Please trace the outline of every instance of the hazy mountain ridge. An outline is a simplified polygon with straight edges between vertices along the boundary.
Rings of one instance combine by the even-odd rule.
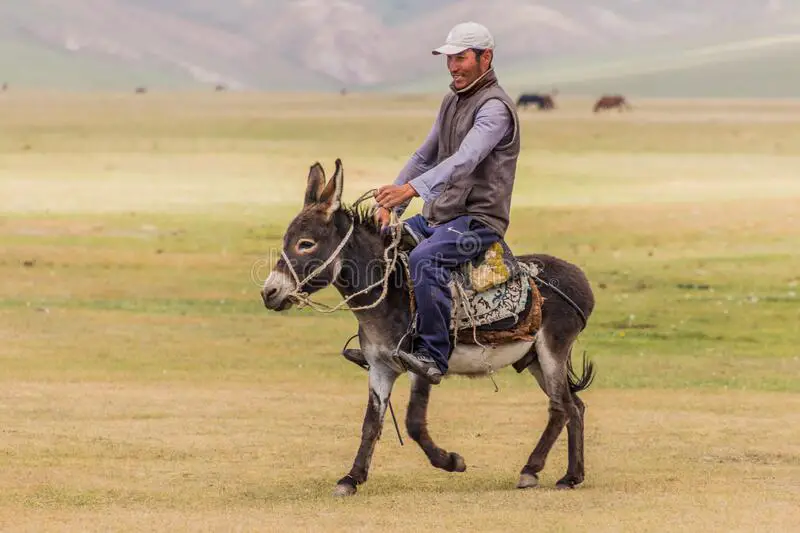
[[[440,43],[453,23],[464,20],[480,20],[494,32],[498,46],[498,63],[504,66],[555,64],[562,58],[592,57],[599,53],[622,57],[654,42],[666,48],[696,41],[727,43],[725,35],[733,29],[759,36],[800,34],[800,0],[706,0],[700,4],[687,0],[494,0],[283,0],[79,0],[28,0],[0,5],[0,77],[23,84],[84,87],[123,87],[140,79],[153,85],[182,86],[223,83],[234,88],[328,90],[343,87],[402,87],[441,73],[441,62],[429,56],[430,48]],[[56,67],[51,74],[35,71],[44,56]],[[547,79],[558,83],[557,75]]]

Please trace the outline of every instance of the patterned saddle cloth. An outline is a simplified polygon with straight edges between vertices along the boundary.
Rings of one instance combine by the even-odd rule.
[[[530,341],[541,325],[541,308],[543,301],[533,278],[538,272],[535,266],[519,262],[502,239],[491,246],[479,257],[462,265],[453,272],[449,285],[453,299],[450,332],[457,342],[473,344],[496,344],[525,340]],[[409,231],[403,247],[409,251],[418,243]]]

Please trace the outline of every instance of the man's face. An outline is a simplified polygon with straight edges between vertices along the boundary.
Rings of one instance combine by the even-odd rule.
[[[474,50],[469,49],[456,55],[447,55],[447,67],[453,79],[453,84],[456,90],[460,90],[470,85],[488,70],[491,59],[492,50],[484,50],[479,59]]]

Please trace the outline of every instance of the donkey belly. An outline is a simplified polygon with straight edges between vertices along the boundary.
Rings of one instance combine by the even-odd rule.
[[[448,374],[473,375],[486,375],[492,370],[497,370],[515,362],[524,356],[535,343],[526,341],[524,342],[516,342],[497,346],[496,348],[488,347],[484,350],[480,346],[468,344],[458,344],[452,353],[449,362]]]

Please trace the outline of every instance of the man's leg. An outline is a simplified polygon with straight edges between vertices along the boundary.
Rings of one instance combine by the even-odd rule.
[[[416,361],[403,357],[412,369],[435,383],[447,372],[450,348],[449,329],[452,304],[450,291],[448,286],[451,270],[468,261],[477,257],[500,238],[495,232],[470,217],[464,216],[433,228],[431,235],[410,253],[410,266],[418,312],[417,337],[414,354],[405,354],[414,357]],[[417,360],[422,364],[414,364]]]
[[[435,228],[431,228],[428,224],[426,219],[420,214],[417,214],[404,221],[407,230],[411,232],[420,242],[425,239],[426,239],[432,235]]]

